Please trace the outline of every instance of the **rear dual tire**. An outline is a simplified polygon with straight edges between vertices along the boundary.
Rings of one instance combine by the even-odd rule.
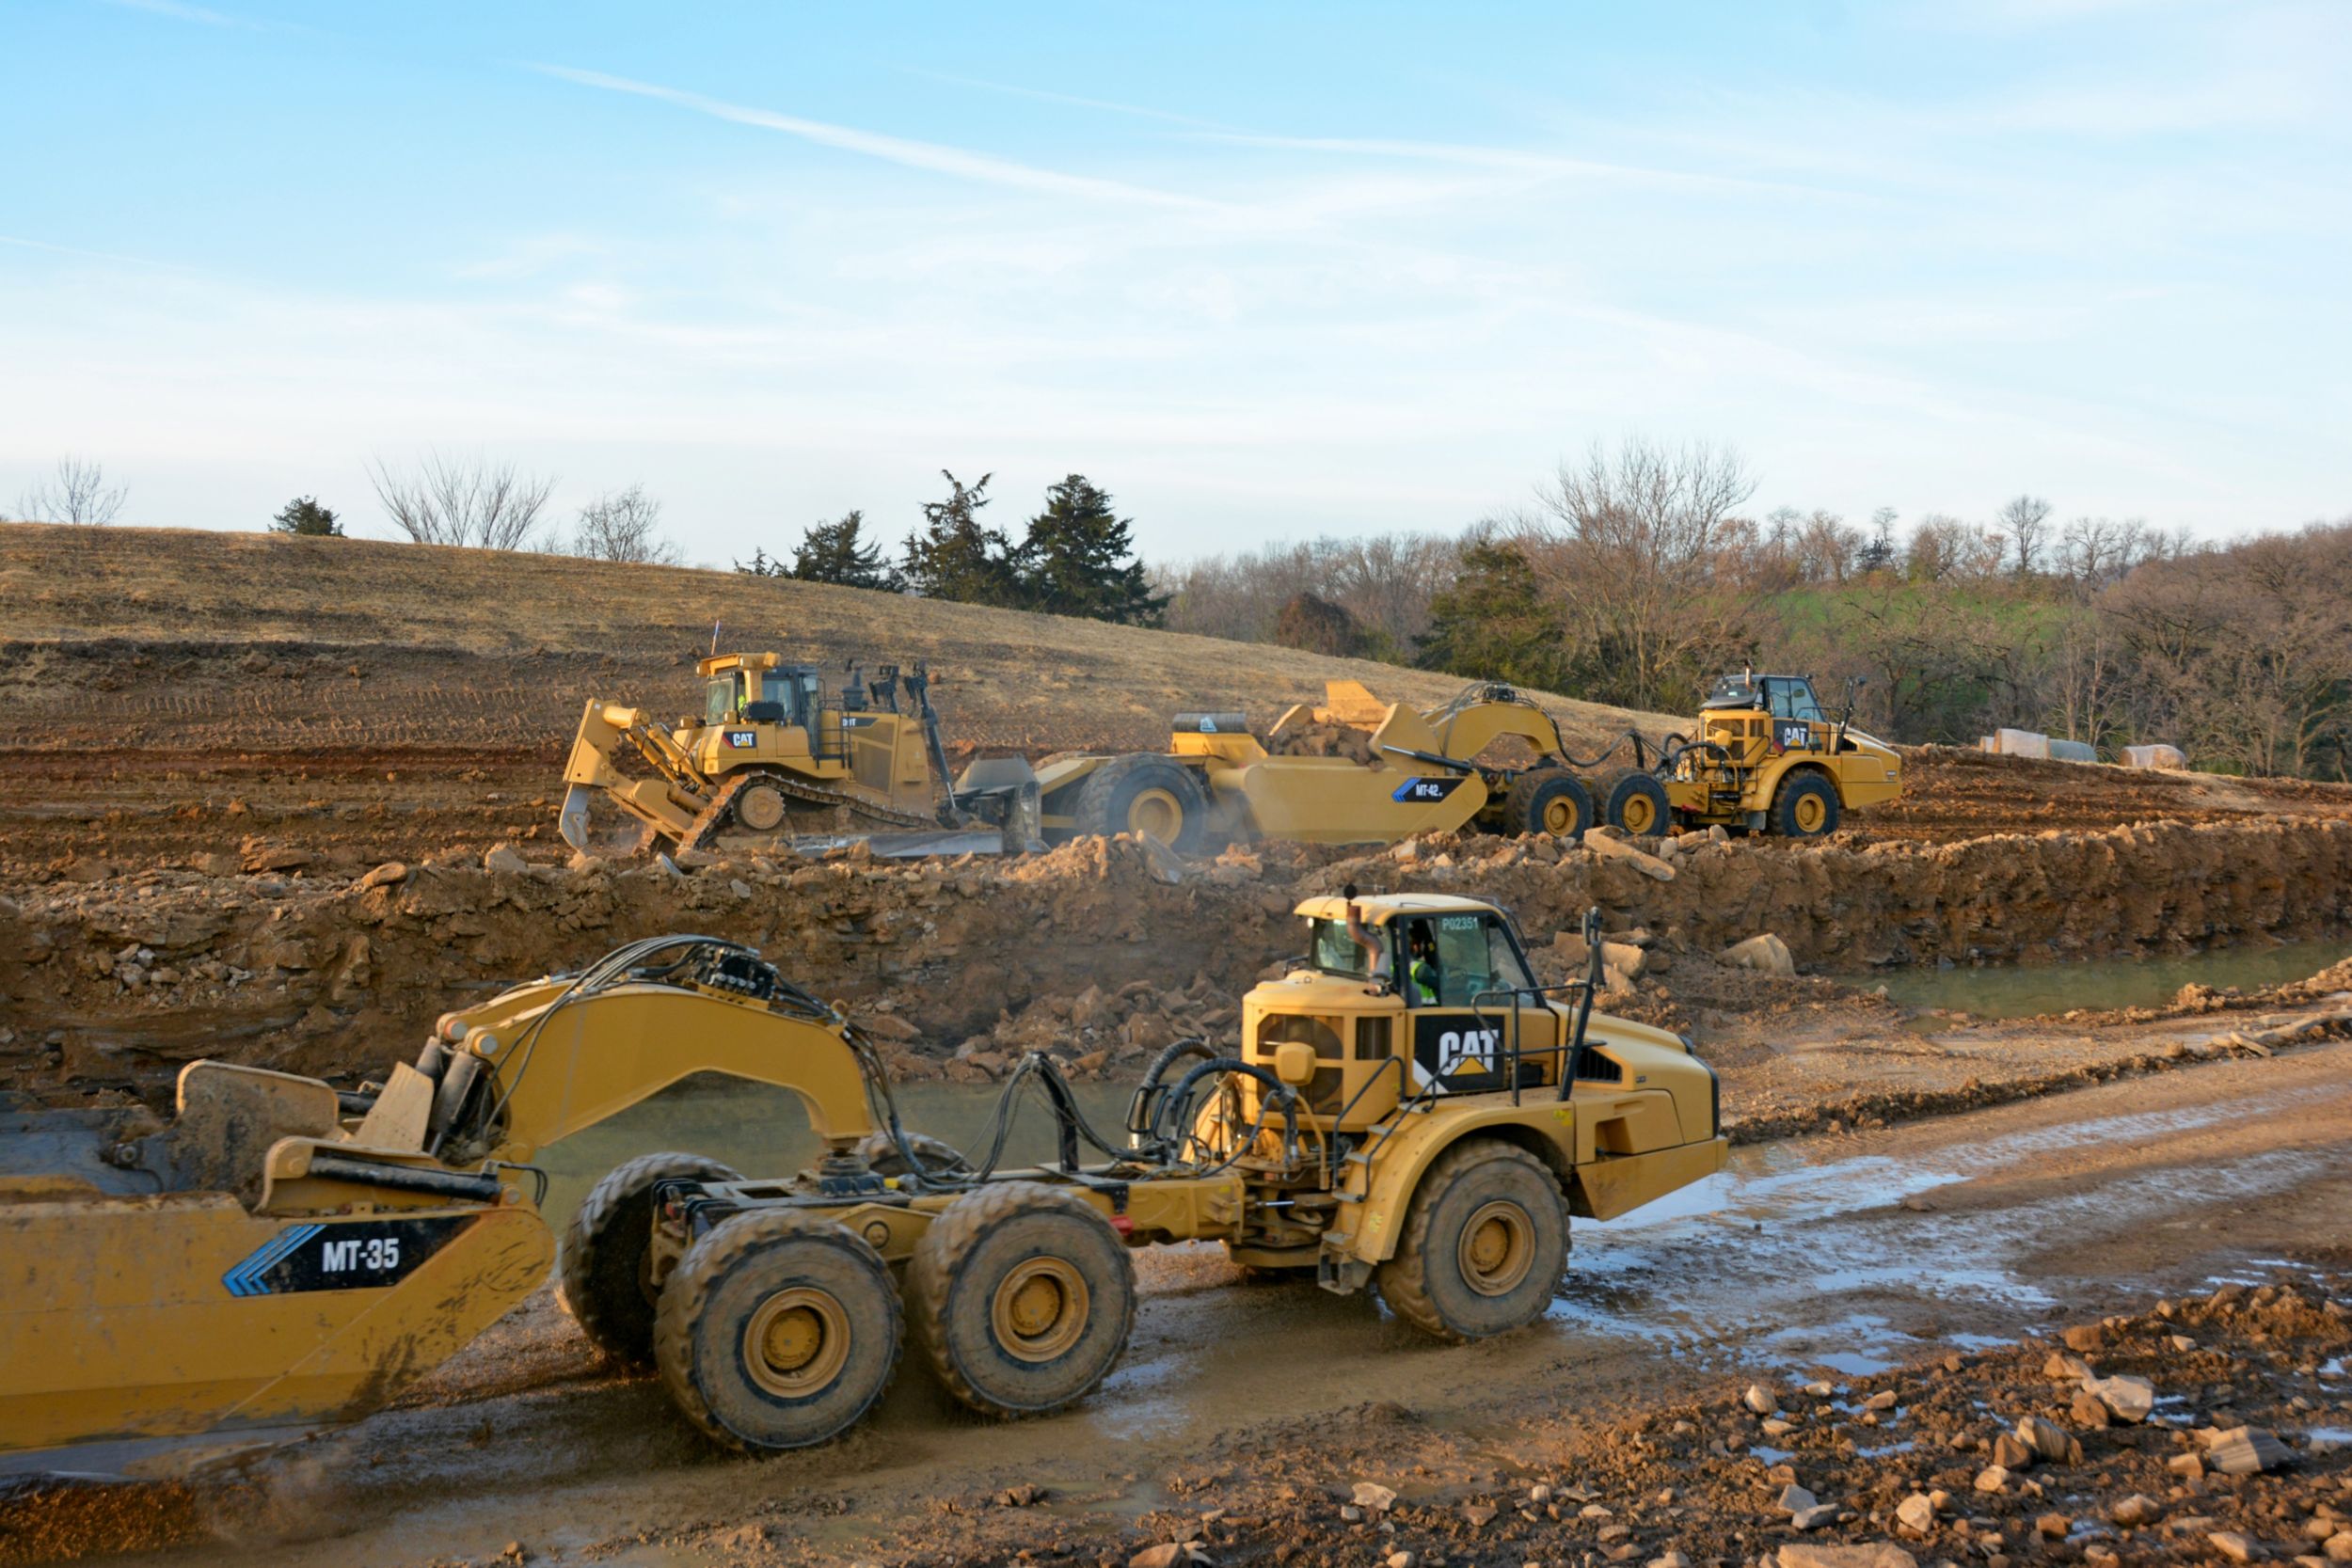
[[[1576,842],[1596,821],[1593,798],[1583,782],[1564,768],[1545,766],[1522,773],[1513,782],[1504,795],[1503,817],[1510,832],[1520,834],[1541,834]]]
[[[1672,816],[1666,789],[1657,776],[1645,768],[1626,768],[1613,771],[1601,781],[1598,796],[1601,816],[1610,826],[1639,837],[1663,834]]]
[[[837,1222],[795,1210],[759,1210],[738,1214],[719,1225],[695,1244],[661,1288],[655,1340],[660,1379],[687,1419],[714,1440],[740,1451],[776,1452],[822,1443],[844,1433],[868,1413],[890,1385],[904,1344],[904,1316],[887,1267],[873,1246]]]
[[[918,1341],[942,1385],[959,1401],[986,1416],[1011,1417],[1040,1414],[1066,1406],[1089,1393],[1115,1366],[1131,1334],[1136,1306],[1133,1261],[1121,1238],[1094,1208],[1069,1192],[1037,1182],[993,1183],[957,1199],[924,1234],[907,1271],[907,1297]]]
[[[655,1360],[656,1294],[649,1276],[654,1186],[661,1180],[675,1179],[724,1182],[742,1180],[740,1174],[718,1161],[689,1153],[660,1152],[643,1156],[614,1168],[596,1184],[565,1230],[560,1248],[558,1300],[607,1362],[625,1367],[651,1367]]]

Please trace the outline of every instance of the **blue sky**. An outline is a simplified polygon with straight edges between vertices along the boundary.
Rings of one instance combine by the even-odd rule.
[[[254,529],[290,495],[313,492],[364,533],[388,532],[364,477],[368,459],[476,450],[559,478],[560,503],[642,481],[692,559],[722,563],[855,505],[896,537],[942,482],[993,469],[1005,522],[1073,469],[1112,489],[1155,559],[1322,533],[1452,528],[1521,502],[1562,457],[1627,435],[1736,444],[1762,481],[1755,505],[1987,516],[2010,494],[2219,535],[2351,511],[2352,5],[2033,0],[1713,5],[656,8],[0,0],[0,510],[68,451],[130,484],[125,522]]]

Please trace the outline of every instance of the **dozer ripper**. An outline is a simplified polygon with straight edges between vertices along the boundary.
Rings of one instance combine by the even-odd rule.
[[[925,667],[882,666],[871,682],[857,673],[832,686],[815,666],[790,664],[776,653],[717,655],[697,663],[705,684],[703,712],[668,726],[642,709],[589,699],[565,767],[559,830],[575,849],[591,850],[590,802],[600,789],[639,825],[636,848],[698,848],[722,832],[821,837],[853,833],[889,854],[927,854],[1026,848],[1037,840],[1037,792],[1025,762],[983,758],[952,784]],[[631,777],[614,764],[625,749],[646,768]]]
[[[1718,677],[1702,706],[1695,736],[1669,736],[1652,766],[1620,768],[1598,781],[1594,793],[1602,821],[1629,832],[1645,835],[1720,825],[1738,832],[1765,832],[1794,839],[1820,837],[1836,830],[1846,811],[1891,801],[1900,794],[1900,758],[1891,747],[1851,726],[1857,680],[1850,685],[1844,712],[1833,721],[1822,707],[1807,676],[1743,673]],[[1634,737],[1637,760],[1646,760],[1638,737]]]
[[[604,1177],[565,1231],[557,1266],[563,1303],[607,1357],[655,1369],[686,1418],[723,1445],[767,1452],[827,1440],[870,1411],[894,1375],[911,1322],[925,1360],[959,1400],[995,1416],[1051,1411],[1089,1392],[1121,1354],[1137,1308],[1130,1249],[1153,1243],[1220,1241],[1243,1265],[1298,1271],[1343,1294],[1373,1286],[1401,1318],[1444,1339],[1474,1339],[1529,1323],[1554,1298],[1575,1215],[1609,1218],[1722,1168],[1725,1150],[1715,1076],[1677,1036],[1593,1012],[1598,968],[1568,987],[1537,985],[1512,921],[1493,905],[1445,895],[1311,898],[1305,951],[1287,974],[1247,993],[1237,1043],[1178,1042],[1150,1064],[1118,1135],[1090,1127],[1049,1056],[1026,1056],[1005,1084],[986,1148],[967,1154],[902,1128],[879,1053],[852,1023],[739,944],[693,935],[649,940],[439,1019],[419,1059],[355,1093],[299,1077],[204,1061],[183,1069],[174,1122],[117,1111],[18,1116],[0,1163],[0,1449],[37,1449],[105,1439],[312,1425],[361,1417],[462,1346],[542,1283],[559,1251],[541,1212],[535,1152],[694,1072],[720,1072],[788,1087],[802,1099],[823,1153],[797,1177],[755,1180],[694,1153],[648,1154]],[[1000,1168],[1018,1097],[1035,1092],[1051,1107],[1058,1155],[1036,1169]]]

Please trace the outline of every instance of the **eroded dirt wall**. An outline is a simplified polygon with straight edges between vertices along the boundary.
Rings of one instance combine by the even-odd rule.
[[[672,930],[697,930],[752,942],[811,990],[895,1014],[906,1047],[937,1054],[1035,999],[1135,985],[1239,992],[1269,963],[1298,949],[1295,900],[1356,880],[1368,891],[1422,889],[1480,895],[1508,905],[1539,945],[1598,901],[1613,931],[1644,926],[1670,943],[1712,950],[1764,930],[1780,934],[1801,964],[1837,967],[1986,958],[2040,960],[2335,933],[2352,927],[2352,824],[2157,825],[2099,832],[1994,836],[1955,845],[1812,848],[1698,841],[1670,857],[1671,880],[1639,859],[1525,840],[1431,840],[1358,857],[1295,848],[1190,865],[1173,884],[1135,842],[1092,840],[1016,861],[898,865],[851,857],[811,864],[716,864],[684,877],[658,869],[423,865],[340,880],[159,871],[87,884],[51,882],[0,899],[0,1062],[39,1054],[91,1079],[149,1078],[172,1062],[208,1054],[319,1074],[375,1069],[409,1051],[434,1016],[511,980],[579,964],[626,941]]]

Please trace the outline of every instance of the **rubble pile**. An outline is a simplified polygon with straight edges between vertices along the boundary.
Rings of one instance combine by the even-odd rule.
[[[1368,768],[1376,766],[1379,760],[1374,750],[1372,734],[1357,727],[1334,721],[1308,721],[1279,730],[1263,743],[1271,755],[1340,757]]]
[[[1596,1422],[1576,1412],[1518,1428],[1502,1446],[1421,1431],[1400,1443],[1394,1429],[1415,1418],[1391,1404],[1339,1413],[1295,1433],[1277,1422],[1235,1439],[1211,1476],[1167,1479],[1182,1502],[1143,1516],[1131,1539],[1075,1552],[1080,1560],[1294,1564],[1356,1562],[1430,1568],[1528,1562],[1674,1568],[1896,1568],[2265,1561],[2325,1568],[2352,1560],[2352,1316],[2341,1279],[2307,1274],[2070,1327],[2058,1341],[2028,1340],[1865,1378],[1816,1377],[1803,1369],[1733,1385],[1716,1398]],[[993,1534],[981,1509],[972,1550],[933,1560],[974,1564],[1035,1533]]]

